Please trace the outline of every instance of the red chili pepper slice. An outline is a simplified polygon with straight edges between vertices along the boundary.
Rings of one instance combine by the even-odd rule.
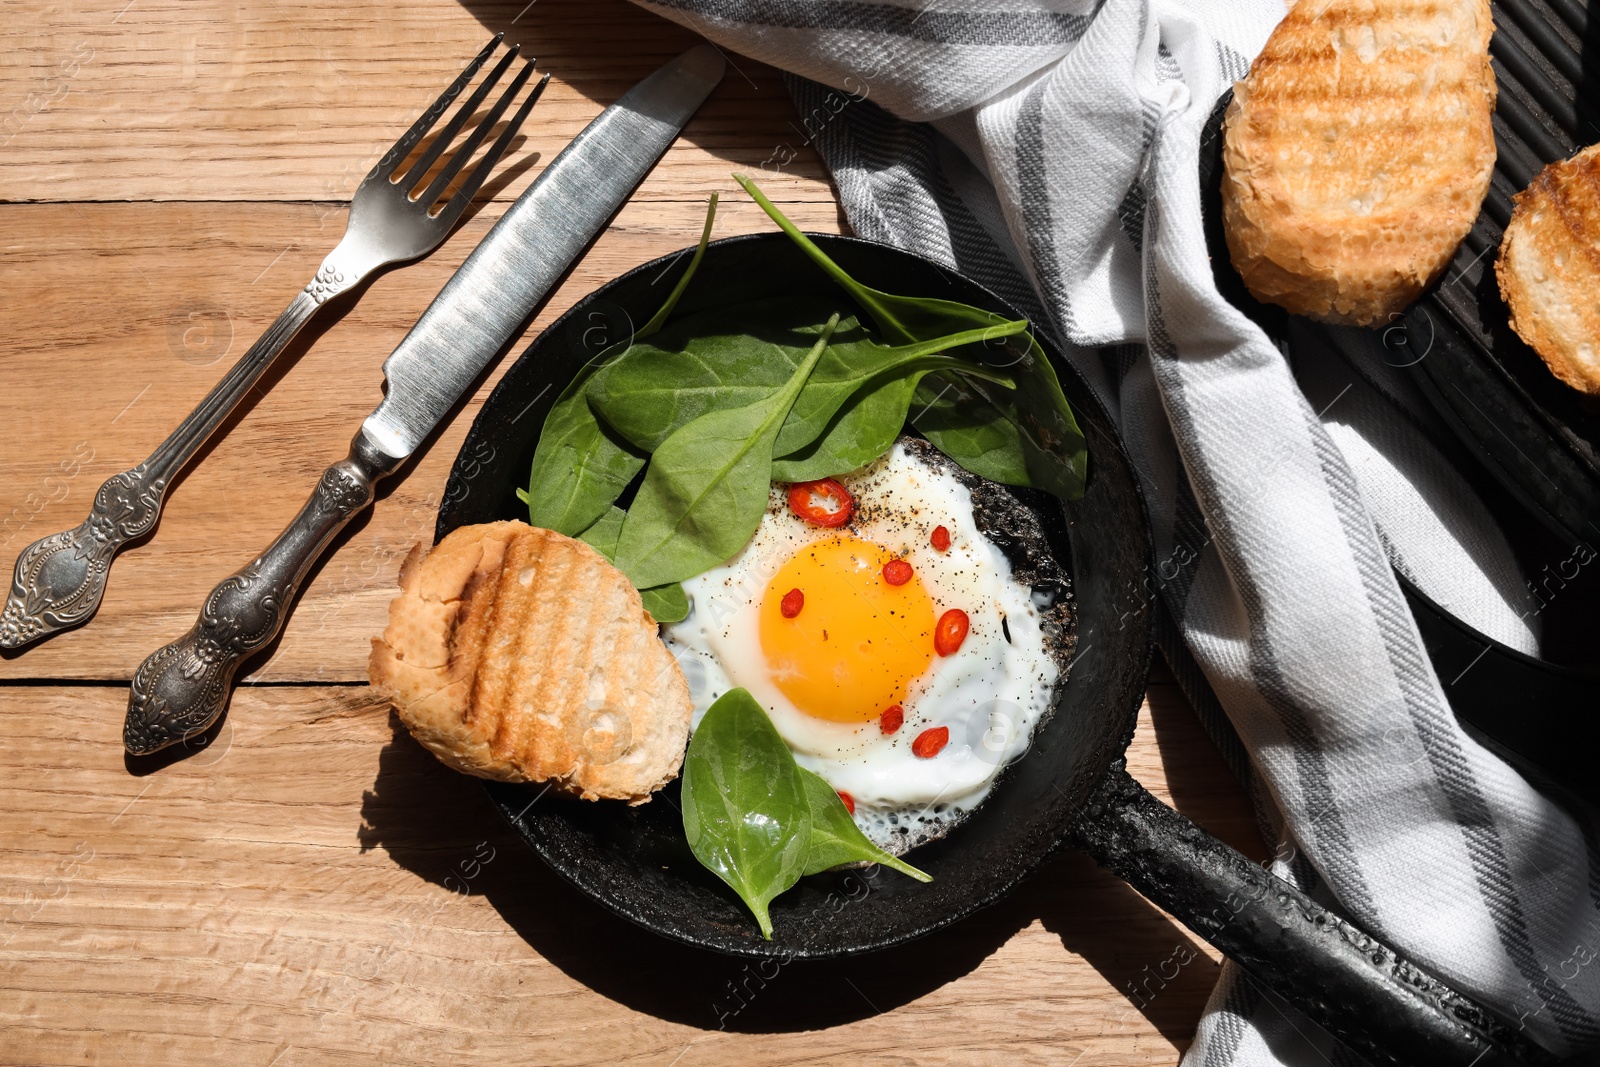
[[[800,614],[804,604],[804,593],[798,588],[793,588],[782,597],[780,604],[780,610],[783,617],[791,619],[796,617]]]
[[[934,757],[946,746],[949,740],[949,728],[941,726],[928,729],[919,734],[912,744],[912,752],[917,758],[928,759]]]
[[[890,586],[900,586],[905,584],[912,578],[913,568],[906,560],[895,558],[886,563],[882,569],[883,578]]]
[[[941,616],[937,623],[934,638],[935,651],[942,656],[950,656],[959,650],[969,630],[969,619],[966,613],[960,609],[949,609]]]
[[[932,532],[930,539],[931,546],[937,551],[942,553],[949,549],[951,541],[950,533],[947,527],[939,524]]]
[[[880,730],[885,735],[892,735],[902,726],[904,718],[903,707],[897,704],[891,706],[883,711],[880,716]]]
[[[848,812],[853,816],[856,808],[855,802],[850,793],[843,791],[838,791],[838,795]]]
[[[795,483],[789,488],[788,501],[791,510],[802,519],[816,526],[827,528],[839,527],[848,523],[854,515],[855,501],[843,485],[834,479],[828,478],[823,480]]]

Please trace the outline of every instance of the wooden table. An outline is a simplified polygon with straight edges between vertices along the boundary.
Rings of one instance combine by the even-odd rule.
[[[496,181],[477,214],[428,260],[378,279],[362,297],[317,322],[172,491],[157,535],[119,558],[104,605],[90,625],[0,660],[5,739],[0,755],[0,1062],[36,1064],[625,1063],[672,1065],[817,1062],[1170,1064],[1189,1040],[1216,975],[1216,957],[1180,926],[1078,853],[1063,854],[1005,902],[939,936],[870,958],[765,973],[646,936],[565,886],[512,838],[473,781],[447,771],[411,741],[363,683],[368,638],[380,631],[402,553],[430,532],[447,471],[491,379],[314,573],[281,640],[252,666],[212,747],[154,771],[125,762],[119,739],[128,675],[145,655],[189,626],[204,593],[277,533],[380,395],[379,362],[537,169],[602,107],[694,37],[621,0],[310,2],[298,0],[8,2],[0,64],[0,557],[81,519],[102,479],[142,459],[278,313],[342,232],[345,200],[380,152],[495,29],[525,42],[554,76],[508,181]],[[710,191],[723,191],[720,235],[769,227],[728,176],[791,148],[795,159],[763,185],[804,228],[838,232],[845,223],[775,71],[736,56],[722,87],[536,319],[535,332],[588,290],[635,264],[693,241]],[[1263,854],[1245,801],[1169,680],[1156,680],[1130,758],[1138,778],[1251,855]],[[1201,954],[1168,983],[1150,976],[1182,946]]]

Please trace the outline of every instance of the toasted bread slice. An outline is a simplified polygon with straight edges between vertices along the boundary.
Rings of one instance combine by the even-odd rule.
[[[610,798],[640,803],[677,774],[686,746],[693,706],[686,681],[629,581],[588,544],[519,522],[499,522],[457,529],[425,555],[415,548],[401,569],[401,595],[392,602],[388,629],[373,644],[368,673],[415,738],[453,768],[481,777],[516,782],[551,782],[556,789],[589,799]]]
[[[1299,0],[1273,32],[1246,79],[1237,84],[1225,121],[1223,217],[1232,262],[1255,297],[1322,321],[1362,325],[1385,323],[1411,303],[1443,270],[1480,211],[1496,156],[1491,124],[1496,89],[1487,53],[1492,27],[1488,0]]]
[[[1504,235],[1495,269],[1501,293],[1509,307],[1512,329],[1537,352],[1560,380],[1585,393],[1600,394],[1600,145],[1594,145],[1567,160],[1548,165],[1514,201],[1514,212]]]

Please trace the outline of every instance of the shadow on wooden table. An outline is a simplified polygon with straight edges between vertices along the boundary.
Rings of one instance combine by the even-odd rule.
[[[373,284],[386,275],[424,260],[416,260],[382,269],[353,290],[335,296],[313,316],[170,483],[165,493],[168,504],[181,493],[189,474],[200,467],[296,365],[304,355],[356,308]],[[531,151],[491,175],[457,223],[455,235],[497,196],[539,164],[541,154]],[[148,758],[127,758],[128,772],[144,776],[204,749],[226,718],[225,714],[205,735]],[[308,588],[338,552],[366,527],[373,510],[364,510],[336,536],[301,583],[301,589]],[[381,501],[397,489],[444,429],[437,426],[395,475],[379,483],[376,499]],[[283,638],[282,632],[246,663],[239,676],[246,680],[252,668],[271,661]],[[140,454],[123,456],[107,474],[137,465],[160,444],[159,437],[140,444]],[[466,396],[474,395],[508,351],[521,342],[522,330],[481,373]],[[0,649],[0,660],[20,659],[55,635],[48,635],[19,649]],[[237,566],[249,561],[248,551],[265,548],[265,541],[258,545],[233,545],[228,551],[237,551]],[[159,533],[163,518],[151,530],[122,549],[123,554],[144,544]],[[235,364],[223,358],[214,365],[214,380],[220,380]],[[148,651],[153,652],[162,642],[180,637],[181,631],[156,636]],[[520,135],[512,141],[512,155],[524,145],[527,137]],[[431,141],[424,139],[412,153],[418,156]],[[220,581],[232,571],[218,570],[213,579]],[[12,548],[17,552],[37,538],[30,538]],[[14,556],[7,554],[0,564],[9,568]],[[175,429],[182,415],[175,415],[169,429]],[[308,481],[303,488],[308,496],[315,484]],[[55,530],[41,530],[36,537],[48,536]],[[360,425],[352,422],[348,430],[353,435]],[[109,585],[117,582],[114,563]]]
[[[169,502],[181,492],[190,472],[201,466],[222,442],[255,408],[258,403],[296,364],[302,356],[325,334],[339,324],[356,305],[370,283],[335,297],[309,321],[191,459],[173,478],[166,490],[165,500]],[[0,649],[0,659],[18,659],[56,635],[51,634],[17,649]],[[125,553],[146,543],[159,532],[163,520],[159,518],[151,530],[121,549]],[[145,453],[125,458],[124,470],[143,462]],[[215,373],[219,380],[232,367],[231,363],[220,361]],[[157,769],[173,762],[170,758],[161,764],[151,763],[148,769]],[[161,442],[157,439],[147,442],[148,451],[153,451]],[[115,561],[109,583],[116,582]],[[49,536],[54,530],[39,532],[38,538]],[[8,556],[5,565],[9,574],[12,557]],[[137,763],[129,766],[130,772],[145,764]],[[226,573],[218,573],[216,577],[220,581]],[[25,547],[19,544],[15,549],[19,552]],[[170,429],[177,429],[177,418]],[[82,514],[89,513],[86,505]]]
[[[490,32],[504,33],[506,45],[521,43],[525,57],[537,59],[539,68],[591,100],[608,105],[667,60],[699,42],[700,36],[625,0],[542,0],[534,5],[522,0],[460,0],[460,5]],[[748,89],[752,88],[730,63],[723,81],[738,80]],[[597,24],[606,26],[605,36],[595,34]],[[754,62],[733,57],[740,66]]]
[[[607,106],[669,59],[704,40],[700,35],[625,0],[508,0],[458,0],[490,32],[504,32],[508,43],[522,42],[526,54],[538,57],[539,68],[594,103]],[[753,59],[722,50],[729,64],[721,83],[681,134],[681,139],[730,164],[730,170],[768,171],[776,157],[786,160],[778,169],[792,176],[826,181],[828,177],[811,143],[815,131],[801,132],[802,122],[777,70]],[[841,207],[838,218],[841,232],[850,232]],[[600,23],[607,27],[603,37],[593,32]],[[734,189],[731,180],[718,185],[728,192]]]
[[[377,778],[363,801],[362,849],[383,848],[397,864],[448,890],[482,895],[536,952],[576,981],[635,1010],[681,1024],[742,1032],[791,1032],[839,1025],[894,1010],[968,974],[1035,920],[1100,973],[1121,997],[1108,1000],[1108,1027],[1142,1013],[1170,1042],[1187,1044],[1218,970],[1190,935],[1128,887],[1076,851],[1060,854],[1002,902],[918,942],[862,957],[835,961],[758,962],[726,957],[672,942],[635,927],[568,885],[534,856],[508,827],[475,781],[446,769],[411,739],[391,714],[394,737],[380,754]]]

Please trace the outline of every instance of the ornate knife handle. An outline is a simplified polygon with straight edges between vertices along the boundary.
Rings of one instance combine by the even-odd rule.
[[[0,647],[15,648],[43,636],[79,624],[94,614],[102,599],[112,558],[124,545],[152,531],[159,517],[167,486],[217,428],[322,304],[355,285],[363,274],[345,263],[337,247],[312,280],[201,402],[146,461],[107,480],[97,492],[91,515],[75,529],[50,535],[29,545],[17,559],[10,595],[0,616]]]
[[[232,679],[242,663],[278,635],[303,577],[339,530],[372,501],[376,481],[394,471],[404,460],[386,454],[364,429],[356,435],[348,456],[325,470],[307,503],[280,536],[252,562],[220,583],[209,595],[194,626],[183,637],[157,651],[144,661],[133,678],[124,732],[125,747],[131,754],[144,755],[194,736],[212,726],[225,708]]]

